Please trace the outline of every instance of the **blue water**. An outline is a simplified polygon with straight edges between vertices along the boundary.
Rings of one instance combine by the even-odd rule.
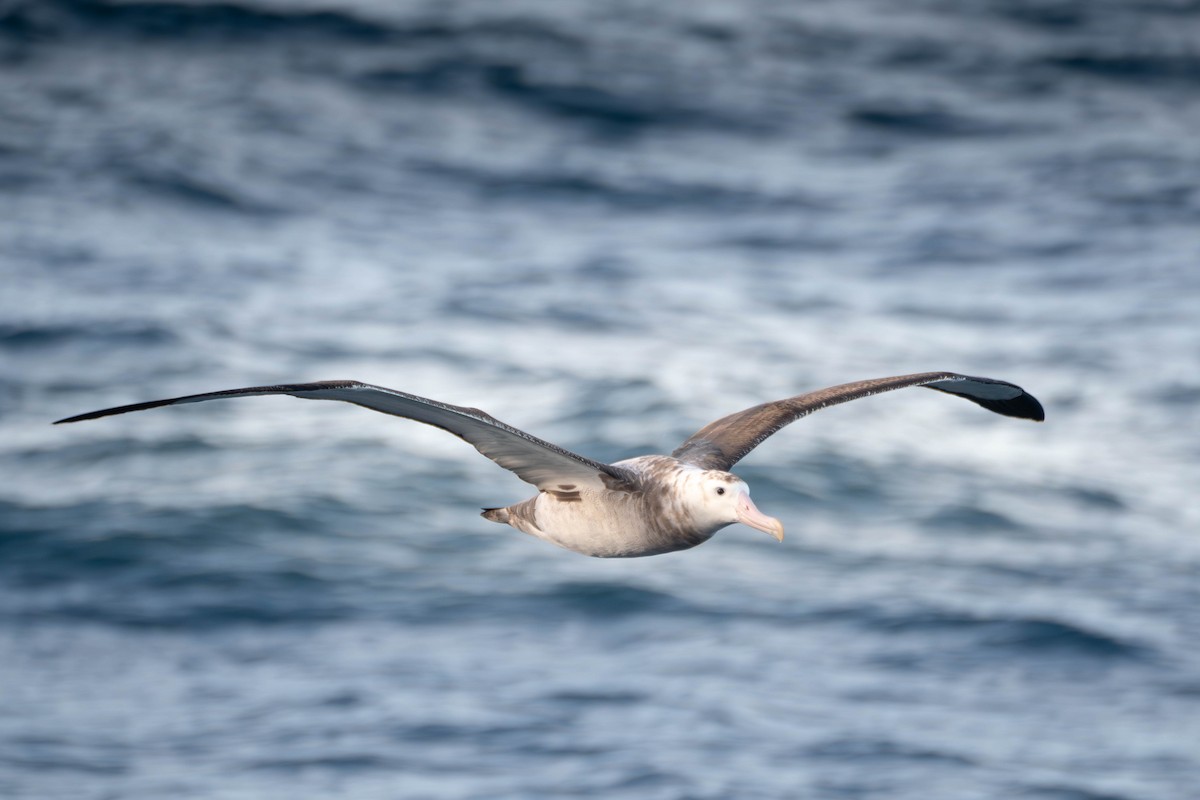
[[[2,798],[789,798],[1179,800],[1200,794],[1200,3],[1073,0],[843,0],[821,3],[514,2],[9,0],[0,10],[0,790]],[[777,434],[738,466],[760,508],[788,526],[784,544],[737,526],[692,552],[614,562],[583,558],[478,518],[478,508],[521,500],[531,489],[445,433],[344,405],[256,397],[51,428],[50,420],[104,406],[251,384],[353,378],[473,407],[596,459],[667,451],[707,421],[740,408],[846,380],[943,368],[1017,381],[1045,403],[1044,426],[1006,419],[936,393],[908,390],[823,411]]]

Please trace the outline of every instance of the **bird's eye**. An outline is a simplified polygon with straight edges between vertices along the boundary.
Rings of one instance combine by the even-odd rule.
[[[719,495],[724,495],[725,493],[725,488],[723,487],[717,487],[715,492]]]

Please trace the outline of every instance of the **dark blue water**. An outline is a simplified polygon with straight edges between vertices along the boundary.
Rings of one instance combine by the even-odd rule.
[[[248,0],[208,3],[9,0],[0,15],[0,796],[17,798],[886,798],[890,800],[1181,800],[1200,792],[1200,8],[1194,1],[982,0],[694,3]],[[846,380],[943,368],[1013,380],[1043,399],[1044,426],[1003,419],[934,392],[905,391],[824,411],[778,434],[739,466],[761,508],[788,526],[784,544],[737,526],[694,551],[633,561],[589,560],[479,519],[478,509],[523,499],[531,490],[445,433],[347,406],[267,398],[191,406],[52,429],[50,420],[108,405],[250,384],[353,378],[472,406],[596,459],[667,451],[708,420],[742,407]]]

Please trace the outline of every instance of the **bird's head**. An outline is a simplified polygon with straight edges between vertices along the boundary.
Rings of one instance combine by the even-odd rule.
[[[738,522],[765,532],[782,542],[784,534],[783,524],[777,519],[763,514],[750,499],[749,488],[745,482],[733,474],[717,470],[704,470],[690,482],[686,493],[689,510],[699,525],[715,529]]]

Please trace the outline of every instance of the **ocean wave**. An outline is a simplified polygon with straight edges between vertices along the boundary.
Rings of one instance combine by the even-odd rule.
[[[257,216],[276,216],[286,211],[283,207],[254,198],[249,191],[230,182],[208,176],[176,170],[122,169],[113,165],[129,186],[153,197],[199,209]]]
[[[134,320],[92,320],[78,323],[61,322],[57,323],[0,323],[0,348],[25,349],[86,345],[125,346],[145,347],[172,343],[178,340],[177,334],[172,330],[158,323]]]
[[[805,750],[811,757],[845,759],[857,762],[864,759],[874,761],[881,760],[895,760],[937,762],[967,766],[975,764],[973,759],[952,752],[908,745],[889,739],[849,738],[839,738],[818,742]]]
[[[246,768],[251,770],[279,772],[292,776],[299,770],[314,769],[355,772],[374,769],[394,770],[404,765],[391,758],[371,753],[349,753],[338,755],[324,755],[308,757],[300,756],[253,760],[245,764]]]
[[[9,555],[2,565],[7,568],[18,558],[24,563],[13,580],[32,580],[40,584],[77,577],[94,577],[99,572],[125,568],[151,568],[150,582],[207,571],[214,575],[240,574],[244,563],[232,556],[226,561],[203,561],[204,554],[219,554],[226,548],[253,550],[256,541],[277,531],[294,535],[319,530],[322,523],[306,512],[244,506],[217,506],[194,510],[149,507],[122,501],[100,500],[47,507],[0,501],[0,554]],[[188,448],[198,446],[189,439],[179,443]],[[279,571],[286,576],[288,568]]]
[[[1033,27],[1046,29],[1056,33],[1079,28],[1089,20],[1089,4],[1078,2],[1040,2],[1025,0],[1014,2],[1010,0],[994,0],[990,4],[993,13],[1002,18]]]
[[[964,634],[967,638],[963,642],[978,647],[1035,655],[1069,655],[1104,658],[1138,658],[1149,654],[1149,645],[1069,621],[1043,617],[990,617],[943,610],[917,610],[901,613],[892,611],[863,609],[860,622],[874,628],[894,633],[938,633]]]
[[[97,748],[91,752],[82,752],[76,741],[69,737],[52,737],[32,735],[18,736],[0,740],[0,766],[6,770],[27,770],[44,773],[72,775],[81,780],[106,776],[123,776],[129,773],[128,764],[115,747]],[[0,778],[0,785],[4,785],[3,778]]]
[[[16,457],[26,464],[39,463],[47,459],[77,466],[91,465],[126,458],[132,452],[143,458],[150,458],[167,455],[190,455],[216,451],[221,448],[212,442],[191,434],[178,434],[163,438],[146,440],[125,436],[95,440],[91,439],[63,444],[58,441],[48,444],[22,450],[15,453]]]
[[[278,10],[233,2],[195,3],[151,2],[107,2],[103,0],[34,0],[18,4],[4,15],[0,29],[11,37],[35,40],[68,36],[124,35],[158,40],[208,38],[271,38],[289,35],[302,35],[363,42],[382,42],[392,39],[395,33],[387,26],[344,12],[328,10]]]
[[[1064,785],[1036,785],[1023,787],[1015,790],[1021,793],[1017,796],[1032,798],[1036,800],[1132,800],[1133,796],[1125,794],[1118,794],[1107,791],[1097,791],[1083,788]]]
[[[878,102],[869,104],[861,103],[847,112],[848,121],[860,126],[895,133],[927,137],[1010,136],[1020,131],[1018,127],[1011,124],[1004,124],[935,105],[909,105],[893,102]]]
[[[591,200],[615,207],[632,210],[683,209],[746,214],[774,210],[804,210],[823,209],[827,206],[819,198],[800,192],[769,192],[753,188],[652,177],[641,175],[627,177],[579,170],[531,168],[510,171],[445,161],[425,160],[411,163],[412,167],[427,175],[468,185],[490,198],[520,198],[535,203],[559,203],[566,199]]]
[[[278,43],[298,39],[367,46],[401,45],[407,48],[448,45],[457,46],[481,40],[510,43],[524,48],[545,47],[579,51],[586,43],[582,38],[535,17],[516,16],[508,19],[456,19],[447,15],[417,14],[404,19],[379,17],[339,8],[294,8],[228,1],[196,3],[153,0],[18,0],[0,18],[0,35],[26,42],[49,41],[70,37],[87,38],[119,36],[150,42],[202,42],[216,40],[253,43],[262,42]],[[377,77],[385,84],[389,77],[382,72]],[[402,70],[392,77],[404,81]]]
[[[681,600],[668,593],[620,582],[569,581],[555,585],[550,591],[527,598],[535,602],[553,603],[564,611],[581,613],[589,616],[610,617],[619,617],[637,614],[679,613],[689,607]]]
[[[42,623],[86,623],[132,629],[204,631],[242,625],[273,626],[309,625],[363,617],[356,605],[338,599],[329,582],[298,571],[212,571],[187,573],[166,561],[148,562],[142,547],[136,544],[129,547],[113,546],[103,553],[81,553],[71,560],[72,573],[57,575],[47,586],[25,585],[19,597],[10,597],[1,615]],[[46,577],[31,573],[26,582]]]
[[[953,504],[942,507],[922,520],[923,525],[929,528],[956,533],[998,532],[1009,533],[1028,530],[1027,527],[1017,522],[1005,514],[973,505]]]
[[[1030,618],[1032,619],[992,620],[981,624],[981,630],[985,633],[982,643],[987,646],[1013,650],[1046,653],[1053,652],[1102,657],[1138,657],[1148,654],[1148,646],[1129,639],[1060,620]]]
[[[527,70],[515,65],[504,65],[489,71],[487,86],[493,91],[519,104],[565,118],[621,127],[676,126],[692,128],[715,127],[747,128],[746,119],[724,117],[703,106],[691,107],[681,104],[676,96],[664,97],[649,93],[618,92],[608,87],[588,83],[552,82],[535,78]]]
[[[1043,64],[1060,69],[1093,77],[1154,86],[1160,85],[1164,82],[1200,83],[1200,57],[1190,52],[1141,52],[1093,48],[1049,55],[1043,59]]]

